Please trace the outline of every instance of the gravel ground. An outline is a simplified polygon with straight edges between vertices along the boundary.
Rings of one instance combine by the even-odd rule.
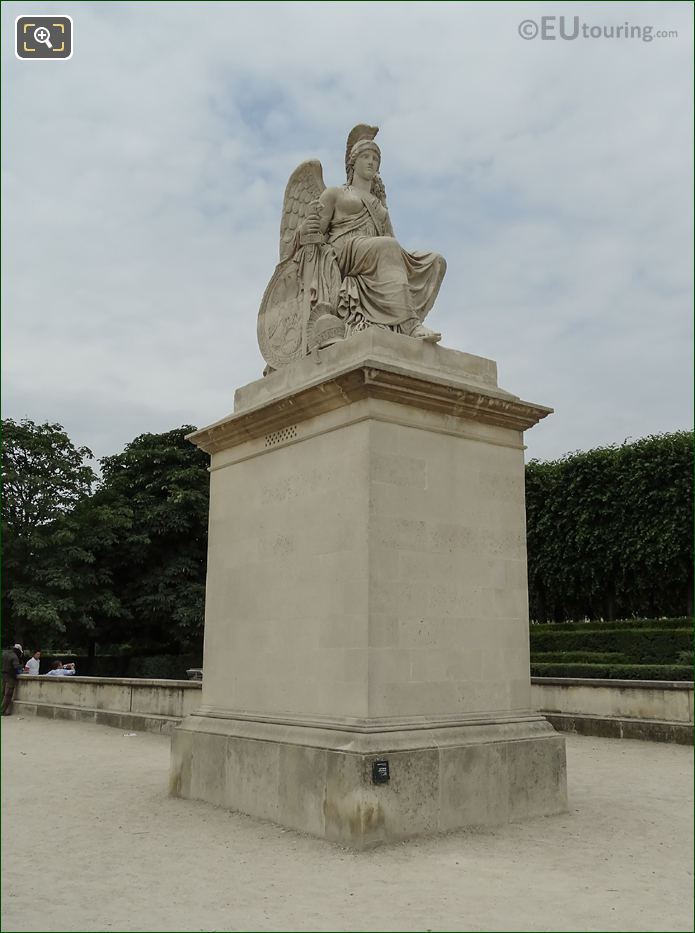
[[[169,739],[151,734],[128,735],[108,727],[15,715],[2,719],[3,839],[2,929],[6,931],[618,931],[693,931],[692,748],[654,743],[567,736],[570,813],[503,826],[492,831],[463,832],[386,847],[359,854],[203,803],[166,797]]]

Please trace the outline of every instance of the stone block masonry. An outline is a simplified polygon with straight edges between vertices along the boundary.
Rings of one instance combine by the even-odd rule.
[[[234,414],[194,434],[191,439],[212,455],[203,693],[201,707],[175,731],[172,743],[171,793],[212,801],[358,848],[407,836],[563,810],[566,806],[564,740],[532,707],[530,692],[525,551],[523,431],[551,411],[498,389],[494,362],[372,328],[237,391]],[[372,784],[373,761],[389,759],[389,783]]]

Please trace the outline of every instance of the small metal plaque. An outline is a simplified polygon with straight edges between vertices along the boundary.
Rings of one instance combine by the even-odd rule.
[[[372,769],[372,782],[375,784],[384,784],[389,782],[390,776],[389,764],[388,760],[377,760],[373,762]]]

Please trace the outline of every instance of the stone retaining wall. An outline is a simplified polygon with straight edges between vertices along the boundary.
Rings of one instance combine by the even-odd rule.
[[[610,737],[643,739],[693,744],[693,682],[687,682],[557,678],[532,678],[532,702],[558,730],[562,731]]]
[[[693,683],[552,678],[532,678],[532,702],[558,730],[587,734],[693,744]],[[38,715],[91,721],[129,730],[151,731],[169,734],[180,721],[199,707],[202,682],[127,678],[55,677],[23,675],[20,680],[15,697],[16,711]]]
[[[132,678],[106,678],[71,676],[64,677],[21,675],[15,695],[16,711],[56,718],[64,718],[96,722],[129,730],[171,733],[176,725],[200,706],[201,682],[192,681],[164,680]]]

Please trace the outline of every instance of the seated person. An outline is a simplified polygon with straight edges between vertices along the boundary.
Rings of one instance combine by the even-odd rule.
[[[51,669],[43,676],[62,676],[75,675],[76,673],[74,661],[64,665],[61,661],[57,660],[52,663]]]

